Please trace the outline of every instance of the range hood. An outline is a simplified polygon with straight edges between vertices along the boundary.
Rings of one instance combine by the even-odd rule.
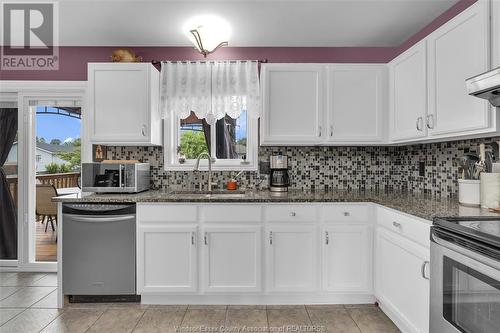
[[[489,100],[492,105],[496,107],[500,107],[500,67],[487,72],[470,78],[466,80],[466,85],[468,94],[474,96],[485,99]]]

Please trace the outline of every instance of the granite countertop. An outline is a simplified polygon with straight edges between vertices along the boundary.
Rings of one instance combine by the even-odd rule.
[[[268,191],[258,191],[246,192],[242,195],[233,197],[223,196],[215,197],[202,194],[192,194],[180,193],[158,190],[152,190],[135,194],[103,194],[71,195],[56,197],[52,200],[59,202],[86,203],[133,203],[156,202],[186,202],[209,203],[224,203],[253,202],[270,203],[331,202],[373,202],[411,215],[430,220],[437,216],[443,217],[488,215],[499,216],[498,214],[491,213],[484,209],[461,206],[456,199],[442,199],[420,194],[416,194],[404,192],[386,192],[346,190],[342,190],[326,192],[322,191],[298,191],[292,190],[284,195],[277,195]]]

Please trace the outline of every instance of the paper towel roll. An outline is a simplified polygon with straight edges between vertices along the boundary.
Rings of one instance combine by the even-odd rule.
[[[480,177],[481,183],[481,206],[484,208],[496,208],[500,207],[500,173],[487,173],[483,172]]]

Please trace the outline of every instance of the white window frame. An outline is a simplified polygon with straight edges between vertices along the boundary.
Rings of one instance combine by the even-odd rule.
[[[216,160],[212,164],[212,170],[219,171],[256,171],[258,167],[258,120],[251,117],[247,114],[247,154],[246,163],[242,163],[242,160],[230,159],[216,159],[216,150],[213,146],[211,150],[211,157]],[[167,171],[193,171],[196,160],[192,159],[188,159],[182,164],[178,162],[177,148],[180,142],[180,118],[176,115],[170,115],[170,117],[164,120],[164,169]],[[205,171],[208,170],[208,163],[207,159],[201,159],[199,170]],[[215,142],[215,131],[212,131],[212,142]]]

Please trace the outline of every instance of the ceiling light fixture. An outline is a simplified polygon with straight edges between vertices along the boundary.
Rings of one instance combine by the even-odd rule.
[[[212,53],[219,48],[223,46],[227,46],[231,32],[228,22],[218,16],[212,15],[200,15],[202,16],[197,16],[190,19],[184,24],[183,30],[190,41],[194,44],[196,49],[206,58],[208,54]]]

